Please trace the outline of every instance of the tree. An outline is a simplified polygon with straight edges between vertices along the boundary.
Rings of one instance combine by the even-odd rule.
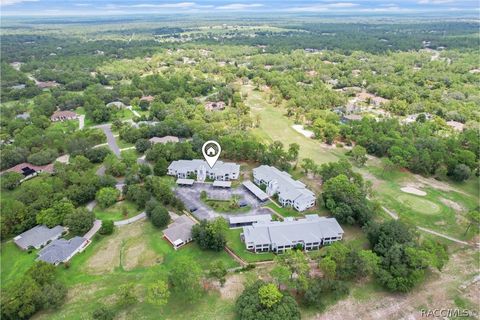
[[[208,249],[216,251],[222,251],[226,243],[226,232],[228,228],[227,223],[225,219],[220,217],[212,221],[203,220],[198,224],[194,225],[192,229],[192,237],[198,244],[204,250]]]
[[[7,190],[12,190],[16,188],[20,183],[20,181],[25,177],[21,174],[16,172],[7,172],[3,174],[2,174],[0,178],[1,180],[1,185],[2,189]]]
[[[263,301],[267,304],[271,301],[275,301],[277,302],[268,307],[261,303],[260,297],[259,295],[260,289],[267,284],[261,281],[257,281],[256,283],[246,288],[236,301],[236,312],[240,320],[275,319],[295,320],[300,319],[300,312],[297,303],[293,297],[286,292],[276,292],[268,287],[262,290],[264,299]],[[282,295],[279,301],[277,301],[278,294]],[[273,300],[269,293],[273,293]]]
[[[175,292],[186,301],[191,301],[195,300],[200,297],[202,290],[200,283],[200,281],[202,274],[202,270],[198,264],[192,259],[188,257],[180,257],[172,267],[169,273],[169,278],[168,276],[169,283],[173,291]]]
[[[157,160],[154,166],[153,171],[156,176],[164,176],[167,174],[168,168],[168,163],[165,159],[161,158]]]
[[[135,202],[139,209],[140,208],[144,208],[147,201],[150,200],[151,196],[150,192],[146,190],[144,186],[136,184],[134,185],[129,185],[126,194],[126,199]]]
[[[363,166],[368,159],[366,153],[367,155],[367,152],[365,148],[359,145],[357,145],[352,148],[351,153],[354,160],[359,166]]]
[[[479,229],[480,225],[480,211],[474,210],[467,212],[467,218],[469,222],[469,223],[465,231],[464,235],[466,235],[471,227],[472,226],[476,227],[475,228],[475,233],[477,233]]]
[[[92,227],[95,219],[94,213],[89,211],[85,208],[78,208],[73,212],[65,217],[64,223],[69,229],[69,231],[76,235],[82,235],[89,231]]]
[[[214,262],[210,265],[209,276],[219,281],[222,287],[226,281],[225,277],[227,273],[227,271],[223,261],[219,260],[215,262]]]
[[[294,161],[296,162],[298,161],[298,157],[300,149],[300,145],[296,143],[291,143],[293,144],[290,144],[287,152],[289,157],[290,161]]]
[[[303,160],[302,158],[302,162],[301,166],[305,173],[306,174],[308,174],[310,171],[315,172],[316,170],[316,166],[313,160],[309,158],[304,158]]]
[[[117,188],[107,187],[99,190],[96,194],[96,200],[98,204],[101,208],[106,208],[114,204],[117,200],[120,194],[120,192]]]
[[[119,305],[124,306],[129,306],[135,304],[138,300],[138,299],[135,292],[135,284],[133,283],[130,283],[119,286],[117,296]]]
[[[455,166],[455,167],[452,174],[452,179],[459,182],[462,182],[469,179],[471,174],[471,170],[467,165],[463,164],[459,164]]]
[[[150,219],[153,225],[158,228],[161,228],[166,226],[170,220],[170,216],[167,210],[167,209],[160,205],[157,205],[152,211],[150,215]]]
[[[142,153],[143,153],[148,150],[151,146],[152,145],[150,141],[146,139],[138,139],[135,144],[135,148],[137,152]]]
[[[42,307],[45,309],[56,309],[62,305],[66,297],[67,293],[67,288],[61,283],[56,282],[52,283],[45,284],[42,288]]]
[[[103,235],[109,235],[113,233],[114,229],[114,224],[113,220],[102,220],[102,223],[99,233]]]
[[[88,149],[85,153],[86,158],[91,162],[94,163],[99,163],[103,162],[106,157],[111,154],[110,148],[101,146],[101,147],[94,148]]]
[[[288,286],[288,285],[290,278],[291,273],[288,267],[281,265],[277,265],[271,270],[270,274],[278,286],[285,285],[283,286]]]
[[[324,274],[324,276],[328,279],[335,279],[336,273],[336,262],[329,256],[328,256],[320,260],[319,266],[322,270]]]
[[[66,216],[73,213],[75,209],[74,205],[70,201],[66,199],[61,199],[63,200],[58,201],[53,204],[51,208],[45,209],[39,212],[36,218],[38,224],[44,224],[50,228],[62,224]]]
[[[277,255],[276,260],[279,265],[287,268],[290,272],[289,277],[288,287],[294,289],[298,292],[299,291],[304,290],[307,285],[308,270],[309,270],[307,258],[303,252],[298,250],[286,250],[282,255]]]
[[[270,308],[281,301],[283,295],[274,284],[270,283],[264,285],[260,287],[258,291],[258,295],[260,300],[260,303],[265,307]]]
[[[153,304],[157,306],[161,306],[165,305],[168,301],[170,294],[170,292],[168,288],[168,284],[164,281],[160,280],[157,280],[147,286],[147,290],[146,299],[148,303]]]

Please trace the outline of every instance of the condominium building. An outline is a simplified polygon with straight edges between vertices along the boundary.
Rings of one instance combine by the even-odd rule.
[[[299,211],[303,211],[314,206],[315,204],[315,194],[311,191],[301,182],[293,179],[288,173],[281,171],[274,167],[265,165],[260,166],[260,167],[253,169],[254,182],[258,185],[266,185],[266,192],[270,197],[278,193],[278,200],[281,205],[285,207],[290,206]]]
[[[212,169],[204,160],[195,159],[193,160],[178,160],[171,163],[168,168],[168,175],[176,176],[178,178],[188,178],[194,176],[196,176],[197,181],[203,182],[207,179],[225,181],[238,179],[240,170],[240,164],[217,161]]]

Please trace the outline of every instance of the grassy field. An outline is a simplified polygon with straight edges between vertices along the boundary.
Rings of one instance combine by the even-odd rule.
[[[374,199],[387,208],[396,212],[400,218],[413,224],[431,229],[461,239],[469,239],[473,236],[473,232],[463,235],[468,223],[465,217],[466,212],[478,206],[479,182],[475,177],[464,183],[442,182],[440,186],[433,178],[423,178],[406,171],[397,170],[390,172],[383,172],[382,160],[377,158],[371,158],[364,167],[360,168],[354,166],[354,170],[361,173],[365,179],[373,183]],[[318,164],[335,161],[345,157],[346,148],[329,148],[318,141],[304,137],[292,128],[293,122],[285,116],[283,108],[275,108],[269,103],[266,93],[254,90],[251,85],[246,85],[241,87],[244,93],[248,93],[245,103],[250,106],[253,115],[259,114],[262,120],[268,119],[268,121],[261,121],[260,127],[253,129],[252,133],[267,142],[279,140],[286,146],[294,141],[300,145],[300,151],[299,158],[311,158]],[[425,197],[418,196],[402,192],[399,188],[413,184],[420,184],[427,193]],[[296,216],[295,212],[288,212],[273,205],[269,206],[283,216]],[[313,181],[306,181],[317,193],[321,192],[321,187],[315,188]],[[292,173],[295,178],[299,178],[296,171]]]
[[[69,287],[69,295],[66,302],[59,310],[42,313],[33,318],[40,319],[89,319],[93,310],[102,303],[113,305],[116,299],[115,295],[120,285],[127,283],[135,283],[140,302],[131,308],[119,311],[118,317],[124,319],[230,319],[234,317],[233,301],[225,301],[221,299],[218,293],[208,291],[197,301],[193,303],[186,301],[176,294],[172,294],[167,305],[162,308],[151,305],[144,301],[146,285],[157,279],[166,280],[171,267],[180,256],[186,256],[190,257],[201,266],[203,270],[208,270],[211,263],[220,260],[229,268],[239,266],[226,252],[202,251],[196,244],[191,243],[176,252],[172,247],[162,236],[161,230],[157,229],[147,222],[142,221],[117,229],[113,235],[94,240],[92,244],[83,252],[72,259],[70,268],[59,267],[59,277]]]
[[[243,213],[247,212],[251,210],[251,206],[237,207],[234,208],[230,207],[230,201],[228,200],[224,201],[220,200],[204,199],[206,200],[202,200],[202,201],[215,211],[223,213],[235,214],[239,213]]]
[[[36,256],[37,258],[36,250],[30,253],[23,251],[17,247],[13,241],[9,241],[1,244],[0,251],[0,255],[1,259],[0,263],[1,267],[1,276],[0,280],[3,288],[10,283],[15,280],[21,277],[34,263]]]
[[[104,209],[99,207],[98,205],[93,209],[97,219],[103,220],[105,219],[109,220],[116,221],[127,219],[132,217],[140,213],[135,204],[129,201],[125,200],[126,201],[120,201],[109,207]],[[127,215],[123,215],[126,210]]]
[[[304,215],[294,209],[285,207],[280,207],[274,203],[270,202],[265,206],[270,208],[284,217],[301,217]]]
[[[273,253],[269,252],[256,254],[248,251],[245,247],[245,244],[240,240],[240,235],[244,229],[240,228],[238,229],[229,229],[227,233],[227,244],[229,248],[233,251],[240,257],[247,262],[251,263],[255,262],[273,260],[275,256]]]

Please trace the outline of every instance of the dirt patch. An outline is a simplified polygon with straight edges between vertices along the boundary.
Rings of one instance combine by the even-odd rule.
[[[460,204],[451,200],[444,198],[439,198],[440,201],[447,206],[453,209],[458,213],[461,213],[466,211],[464,207]]]
[[[92,301],[93,296],[99,289],[99,287],[97,283],[94,283],[90,284],[78,285],[70,288],[69,287],[66,299],[65,304],[75,303],[81,301],[81,300],[88,301]]]
[[[218,286],[218,289],[220,293],[222,299],[234,300],[235,299],[243,292],[245,279],[243,275],[241,274],[234,274],[234,275],[227,277],[226,281],[223,287]]]
[[[110,236],[106,242],[104,242],[88,260],[84,268],[87,273],[94,274],[102,274],[112,272],[114,268],[120,266],[120,259],[122,246],[126,240],[140,238],[145,221],[140,221],[120,228],[117,228],[114,234]]]
[[[454,191],[464,195],[470,196],[469,194],[463,191],[453,187],[447,183],[440,181],[437,180],[433,178],[427,178],[420,175],[414,174],[413,176],[418,181],[411,186],[415,187],[422,188],[420,187],[428,186],[441,191],[447,191],[445,192]]]
[[[474,306],[477,297],[478,289],[477,285],[473,285],[463,292],[457,290],[459,285],[464,282],[466,277],[471,278],[471,274],[478,271],[478,267],[473,263],[464,263],[471,260],[475,253],[473,249],[467,250],[462,250],[452,255],[449,262],[441,272],[434,271],[426,282],[409,294],[393,294],[377,292],[373,292],[367,299],[360,301],[351,294],[345,299],[330,307],[322,314],[319,313],[305,318],[319,320],[323,320],[390,319],[426,319],[422,315],[420,310],[425,309],[434,309],[457,308],[453,300],[456,294],[471,301]]]
[[[124,253],[122,256],[122,265],[124,269],[128,271],[138,267],[149,267],[162,262],[162,257],[157,255],[152,249],[148,248],[146,241],[143,237],[139,237],[141,238],[132,239],[128,241],[124,248]]]
[[[408,187],[402,187],[401,190],[402,191],[406,193],[413,194],[419,196],[425,196],[427,193],[414,187],[406,186]]]

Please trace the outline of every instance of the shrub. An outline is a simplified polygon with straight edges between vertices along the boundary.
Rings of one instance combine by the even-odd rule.
[[[152,211],[150,217],[152,223],[155,227],[160,228],[165,227],[168,223],[170,219],[169,213],[168,212],[165,208],[161,206],[156,206]]]
[[[102,220],[102,225],[99,231],[100,234],[105,235],[109,235],[113,233],[114,229],[114,222],[111,220]]]

